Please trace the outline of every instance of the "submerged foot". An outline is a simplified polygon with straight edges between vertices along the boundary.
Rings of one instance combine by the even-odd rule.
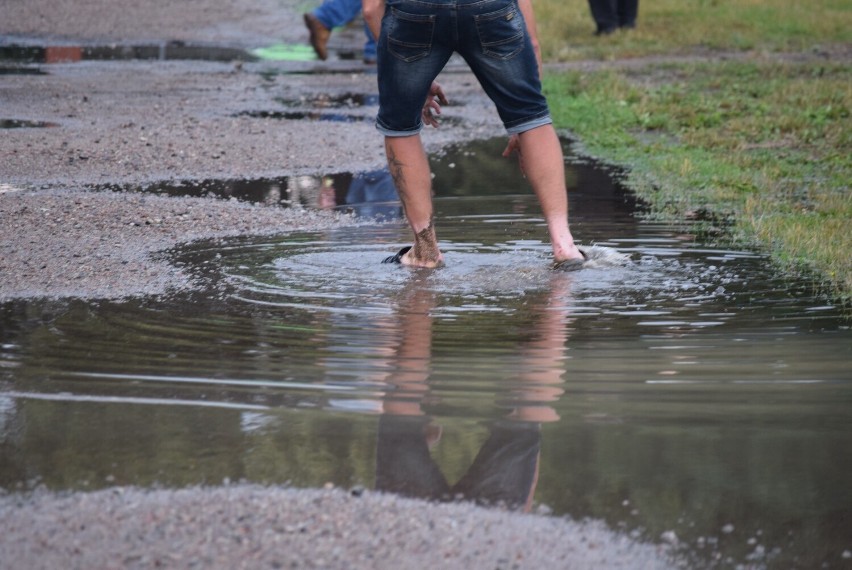
[[[581,269],[588,260],[587,254],[580,247],[573,245],[570,251],[566,251],[564,256],[560,255],[555,261],[553,265],[553,269],[563,271],[573,271]]]
[[[554,270],[565,271],[574,271],[582,269],[588,260],[588,257],[585,251],[574,245],[574,251],[576,255],[556,260],[552,267]]]
[[[622,253],[611,247],[593,245],[591,246],[581,246],[579,250],[584,259],[570,259],[555,262],[553,268],[562,271],[572,271],[587,268],[596,268],[623,267],[631,264],[631,258],[629,255]]]

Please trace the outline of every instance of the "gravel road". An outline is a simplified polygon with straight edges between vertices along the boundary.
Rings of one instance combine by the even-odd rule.
[[[128,488],[62,495],[43,492],[27,497],[16,495],[0,497],[0,568],[54,569],[131,568],[314,568],[364,570],[432,568],[445,570],[502,569],[654,569],[675,568],[668,547],[640,543],[597,522],[582,522],[484,509],[468,504],[434,504],[369,492],[356,496],[338,489],[299,490],[238,485],[225,487],[151,491]]]
[[[105,185],[140,185],[175,180],[245,179],[354,172],[374,169],[384,165],[383,141],[372,124],[376,106],[351,104],[333,111],[349,116],[346,122],[313,119],[328,100],[353,98],[376,93],[374,69],[358,60],[333,59],[325,62],[91,61],[42,65],[9,65],[0,87],[0,120],[43,122],[55,127],[4,129],[0,141],[0,228],[0,300],[27,297],[121,298],[131,295],[154,295],[192,286],[187,274],[157,259],[158,251],[192,240],[246,234],[267,234],[353,223],[352,219],[326,212],[296,214],[281,209],[202,199],[141,198],[90,190]],[[249,48],[277,42],[306,43],[307,35],[293,0],[259,2],[198,0],[178,4],[161,0],[142,4],[129,0],[101,0],[83,3],[37,0],[6,5],[0,24],[0,45],[105,45],[110,42],[186,42]],[[435,151],[450,143],[496,135],[503,132],[493,110],[471,75],[461,71],[448,74],[445,82],[454,104],[446,109],[447,125],[428,134],[428,148]],[[306,114],[303,119],[276,119],[283,110]],[[357,32],[337,41],[359,42]]]

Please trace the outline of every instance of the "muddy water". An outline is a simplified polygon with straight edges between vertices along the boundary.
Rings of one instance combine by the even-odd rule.
[[[551,272],[543,222],[534,199],[494,143],[482,143],[435,158],[438,228],[448,266],[438,271],[413,271],[379,262],[409,240],[396,203],[388,201],[381,172],[357,184],[339,177],[301,184],[312,205],[349,208],[383,221],[327,233],[203,243],[172,253],[174,260],[194,268],[211,286],[190,296],[123,302],[18,302],[3,305],[0,362],[0,485],[11,490],[42,484],[59,489],[90,489],[113,485],[172,486],[242,480],[277,484],[362,486],[439,499],[455,497],[597,519],[652,540],[676,540],[697,564],[838,567],[852,557],[852,376],[849,371],[852,334],[839,309],[812,294],[809,282],[782,280],[756,252],[702,242],[694,231],[641,221],[633,204],[602,171],[581,164],[568,167],[573,229],[580,241],[612,247],[633,257],[630,266],[565,273]]]

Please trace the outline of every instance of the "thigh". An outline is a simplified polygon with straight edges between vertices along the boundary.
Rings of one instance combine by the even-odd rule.
[[[460,10],[459,27],[459,50],[470,66],[485,91],[495,104],[505,126],[509,129],[535,119],[550,115],[542,92],[537,60],[522,14],[515,0],[494,0],[492,1],[471,3],[467,10]]]
[[[447,25],[446,11],[431,4],[403,0],[388,2],[379,40],[377,69],[379,88],[380,106],[378,122],[379,129],[389,135],[400,135],[417,133],[422,127],[421,110],[431,85],[450,57],[452,48],[444,41]]]

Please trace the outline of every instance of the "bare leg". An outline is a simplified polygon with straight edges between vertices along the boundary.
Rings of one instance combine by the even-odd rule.
[[[575,244],[568,223],[568,203],[563,156],[558,137],[552,125],[545,125],[519,134],[519,149],[523,169],[540,203],[547,225],[554,256],[556,262],[572,259],[584,259]]]
[[[385,137],[385,145],[389,168],[400,198],[406,218],[414,234],[414,244],[410,251],[403,256],[401,261],[405,265],[425,267],[435,267],[443,264],[443,257],[439,249],[434,228],[434,215],[432,202],[431,173],[427,158],[419,134],[406,137]]]

